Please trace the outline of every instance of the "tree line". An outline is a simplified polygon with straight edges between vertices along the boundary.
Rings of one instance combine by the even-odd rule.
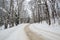
[[[8,27],[8,23],[10,27],[13,27],[14,26],[14,23],[16,25],[20,24],[20,23],[39,23],[40,22],[42,23],[42,21],[46,21],[49,25],[51,25],[51,23],[52,22],[51,19],[53,19],[55,24],[55,20],[56,18],[59,19],[60,16],[59,10],[60,8],[59,8],[59,4],[60,3],[59,0],[32,0],[28,3],[28,6],[30,6],[29,8],[26,9],[25,11],[25,7],[26,5],[24,5],[25,0],[8,0],[8,1],[7,0],[2,0],[2,7],[6,11],[6,14],[3,16],[0,17],[0,24],[1,24],[1,21],[5,25],[5,29]],[[31,14],[30,13],[31,17],[29,16],[29,13],[27,9],[29,9],[31,11]],[[1,12],[4,13],[4,12]],[[7,4],[8,3],[8,4]],[[3,14],[2,15],[3,15]],[[3,22],[2,21],[3,21]]]

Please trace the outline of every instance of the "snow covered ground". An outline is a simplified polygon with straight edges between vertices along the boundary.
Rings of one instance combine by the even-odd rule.
[[[49,26],[45,21],[41,24],[41,23],[32,24],[29,26],[30,30],[38,35],[44,36],[43,37],[43,39],[46,40],[60,40],[60,25],[57,24],[57,23]]]
[[[0,26],[0,31],[3,30],[4,30],[4,25]]]
[[[15,27],[4,30],[0,31],[0,40],[29,40],[24,31],[24,27],[28,24],[21,24]]]
[[[28,23],[24,24],[21,24],[17,26],[15,26],[11,28],[9,28],[5,30],[1,30],[0,33],[0,40],[42,40],[41,38],[43,38],[43,40],[55,40],[60,40],[60,25],[58,23],[50,25],[50,27],[44,20],[42,24],[40,23],[26,24]],[[27,34],[28,34],[28,35],[27,36]]]

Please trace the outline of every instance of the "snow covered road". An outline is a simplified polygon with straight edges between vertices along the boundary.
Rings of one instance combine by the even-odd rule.
[[[36,32],[34,32],[33,31],[29,29],[29,27],[25,27],[25,29],[24,29],[28,37],[29,37],[30,40],[43,40],[43,37],[41,35],[40,36],[36,34]],[[40,37],[41,36],[41,37]]]
[[[41,23],[43,24],[39,23],[36,23],[32,24],[31,23],[29,27],[25,27],[25,31],[27,35],[30,39],[31,40],[60,40],[60,25],[59,24],[55,24],[48,26],[50,25],[46,24],[46,22]]]
[[[46,24],[47,23],[44,24],[36,23],[34,24],[21,24],[17,26],[15,26],[11,28],[4,30],[0,31],[0,40],[60,40],[60,30],[59,32],[60,28],[60,27],[57,26],[59,25],[52,25],[57,27],[52,27]]]
[[[29,29],[31,33],[28,33],[28,34],[32,40],[60,40],[60,25],[56,25],[50,26],[45,23],[46,24],[42,24],[38,23],[40,24],[36,23],[38,24],[31,24],[29,27]],[[33,35],[30,35],[31,34]],[[33,36],[33,37],[32,38],[32,36]]]

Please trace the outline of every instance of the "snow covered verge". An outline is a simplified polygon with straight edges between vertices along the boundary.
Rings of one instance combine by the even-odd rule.
[[[9,28],[5,30],[2,30],[0,31],[0,40],[29,40],[30,39],[30,40],[60,40],[60,25],[58,23],[56,23],[49,26],[44,20],[41,25],[41,23],[33,23],[33,24],[20,24],[18,26],[14,26],[15,27]],[[27,25],[28,25],[28,26]],[[26,26],[27,26],[27,27]]]
[[[24,27],[29,24],[20,24],[17,26],[15,26],[11,28],[9,28],[5,30],[1,30],[0,33],[0,40],[28,40],[28,38],[25,33],[24,31]]]
[[[3,30],[4,30],[4,25],[0,26],[0,31]]]
[[[60,25],[57,23],[51,25],[49,26],[45,21],[41,24],[42,23],[35,23],[30,25],[29,28],[31,31],[32,32],[37,33],[34,35],[40,35],[41,38],[42,36],[44,40],[60,40]]]

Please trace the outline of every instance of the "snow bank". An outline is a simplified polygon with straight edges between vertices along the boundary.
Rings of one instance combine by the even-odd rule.
[[[45,37],[44,39],[47,40],[60,40],[60,25],[57,24],[57,23],[49,26],[45,21],[41,24],[42,23],[31,24],[29,28],[30,28],[31,31],[37,33],[35,34],[41,35]]]
[[[3,30],[4,30],[4,25],[0,26],[0,31]]]
[[[15,26],[12,28],[11,28],[4,30],[0,31],[0,40],[26,40],[27,38],[25,33],[24,30],[25,25],[28,25],[26,24],[21,24],[17,26]]]

